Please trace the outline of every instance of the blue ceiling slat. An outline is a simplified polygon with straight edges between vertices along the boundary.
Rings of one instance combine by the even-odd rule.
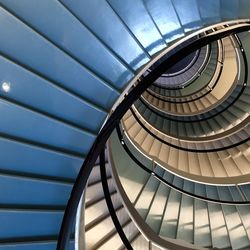
[[[157,30],[153,22],[147,12],[141,0],[136,1],[130,0],[124,1],[108,0],[108,1],[114,9],[118,15],[122,18],[129,28],[134,34],[147,51],[152,55],[162,49],[166,47],[166,44]]]
[[[0,192],[0,196],[1,204],[16,205],[23,205],[30,206],[28,205],[53,206],[65,206],[69,197],[72,188],[72,184],[67,184],[63,183],[37,179],[14,176],[4,175],[0,175],[0,190],[5,190]]]
[[[146,63],[148,59],[142,48],[138,45],[124,25],[120,22],[118,18],[109,6],[106,1],[98,0],[87,1],[75,0],[62,0],[63,3],[85,24],[108,46],[112,50],[121,58],[135,70]],[[112,27],[112,30],[109,28]]]
[[[202,1],[204,0],[197,0],[202,21],[206,26],[212,23],[220,22],[221,20],[220,5],[220,1],[216,0]]]
[[[22,104],[52,115],[70,122],[88,130],[97,132],[102,124],[107,114],[93,106],[74,96],[38,76],[8,60],[0,56],[0,79],[2,84],[5,83],[9,84],[10,88],[8,92],[6,92],[2,89],[0,89],[0,96],[1,96]],[[67,112],[65,112],[65,108],[67,108]],[[83,119],[87,117],[89,119]]]
[[[189,31],[197,29],[202,27],[202,23],[198,7],[196,0],[172,0],[173,3],[178,16],[179,16],[181,22],[186,32]]]
[[[131,77],[131,72],[114,57],[108,51],[84,26],[57,1],[43,0],[44,1],[23,0],[22,2],[18,1],[10,1],[0,0],[2,4],[16,15],[40,32],[43,35],[49,38],[54,43],[67,52],[80,63],[86,65],[91,71],[95,72],[104,79],[116,87],[121,88]],[[119,77],[123,75],[123,80]],[[99,55],[98,57],[94,56],[95,54]]]
[[[249,20],[250,16],[249,14],[250,6],[250,1],[246,0],[239,0],[239,12],[238,16],[242,18],[248,18]]]
[[[225,20],[236,19],[240,16],[238,14],[239,12],[239,0],[220,0],[221,8],[221,14],[222,20]]]
[[[52,235],[57,235],[59,231],[63,215],[63,211],[53,211],[19,210],[8,210],[0,209],[0,240],[17,238],[34,237],[44,237]]]
[[[170,0],[163,1],[153,0],[146,0],[145,3],[155,22],[163,35],[164,39],[168,42],[170,42],[180,37],[184,36],[184,33],[181,25],[174,9],[172,4]]]
[[[56,242],[48,241],[46,242],[42,242],[24,243],[20,243],[4,244],[0,245],[0,250],[35,250],[56,250]],[[74,241],[70,241],[69,245],[68,250],[71,250],[75,249],[75,243]]]
[[[102,106],[104,108],[109,109],[113,104],[119,94],[104,82],[100,79],[95,77],[92,73],[88,71],[78,63],[39,35],[26,26],[26,25],[7,12],[0,8],[0,27],[3,31],[0,40],[0,52],[19,62],[29,68],[61,86],[98,105]],[[104,98],[98,98],[100,94]]]
[[[70,127],[62,123],[48,118],[18,106],[2,100],[0,100],[0,111],[4,119],[1,120],[0,133],[5,134],[16,137],[31,141],[35,143],[40,143],[72,152],[84,155],[88,152],[89,148],[95,140],[95,135]]]
[[[22,143],[12,140],[8,140],[0,137],[0,154],[1,162],[0,171],[11,173],[11,172],[37,176],[44,176],[56,178],[60,179],[61,178],[75,179],[79,171],[81,165],[84,158],[78,158],[46,149],[27,144]]]

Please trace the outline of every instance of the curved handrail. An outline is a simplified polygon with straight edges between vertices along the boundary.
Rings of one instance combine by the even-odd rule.
[[[209,60],[211,56],[211,46],[209,46],[209,50],[208,54],[205,59],[204,63],[198,69],[195,75],[193,75],[190,79],[186,80],[186,82],[180,85],[174,87],[170,87],[156,82],[152,83],[153,86],[163,89],[167,90],[171,90],[175,91],[176,90],[180,90],[186,88],[192,84],[199,76],[204,70],[207,66],[209,62]],[[164,73],[163,75],[159,77],[174,77],[172,76],[164,76]],[[150,70],[147,70],[147,72],[150,72]],[[179,74],[181,74],[180,71]],[[184,73],[186,72],[181,72]]]
[[[149,169],[143,165],[144,164],[140,162],[137,157],[135,157],[126,144],[126,143],[123,138],[119,125],[117,125],[116,128],[117,134],[122,146],[131,159],[142,169],[159,180],[162,183],[168,186],[181,193],[189,196],[193,198],[205,201],[222,204],[233,205],[249,205],[250,203],[250,201],[249,200],[245,201],[234,201],[220,200],[214,199],[207,197],[201,196],[187,191],[174,185],[163,178],[155,172]]]
[[[194,142],[197,141],[205,141],[216,140],[220,137],[217,136],[224,137],[236,134],[237,132],[246,128],[250,121],[250,116],[248,116],[240,121],[240,122],[233,126],[229,129],[222,132],[211,134],[213,135],[208,135],[199,137],[196,135],[197,136],[183,135],[176,133],[169,132],[171,133],[169,133],[157,123],[153,123],[152,121],[148,120],[144,113],[140,110],[141,108],[140,104],[137,102],[138,103],[134,103],[133,108],[140,116],[149,125],[156,130],[170,137],[177,139],[177,135],[179,140],[183,140],[188,142],[190,141]],[[161,117],[163,119],[175,122],[177,126],[179,123],[183,124],[187,124],[191,123],[193,124],[203,122],[205,121],[200,120],[184,122],[180,121],[174,121],[165,117],[162,116],[156,112],[153,112],[153,111],[149,106],[145,105],[145,108],[150,110],[151,111],[157,116]],[[142,102],[140,103],[143,105],[146,103]],[[142,101],[140,98],[137,100]]]
[[[220,62],[217,60],[220,64],[221,65],[217,71],[216,69],[214,72],[211,79],[215,76],[216,72],[218,71],[217,77],[216,78],[211,86],[209,81],[203,88],[196,91],[191,94],[180,96],[174,97],[176,96],[166,96],[165,98],[159,94],[154,92],[153,90],[149,89],[146,92],[150,95],[164,102],[171,103],[177,103],[175,104],[192,102],[197,100],[200,99],[208,94],[213,91],[213,90],[216,86],[219,80],[222,73],[224,57],[223,55]],[[239,50],[242,54],[244,63],[246,68],[245,58],[244,57],[244,53],[245,53],[242,45],[238,37],[235,34],[235,39],[238,44],[239,48]],[[207,87],[209,89],[204,93],[203,93],[199,96],[192,98],[192,96],[196,95],[204,91]],[[224,48],[221,41],[220,40],[221,46],[221,53],[224,54]],[[160,88],[162,87],[157,85],[156,87]],[[173,98],[178,99],[176,100],[172,100]],[[187,100],[181,100],[183,99],[189,99]],[[246,82],[245,79],[244,82]],[[191,84],[187,85],[188,86]]]
[[[172,100],[170,99],[176,98],[180,99],[185,98],[189,98],[198,93],[202,91],[207,88],[210,83],[209,81],[202,89],[199,89],[190,95],[182,96],[166,96],[166,99],[162,98],[164,97],[154,92],[150,88],[145,91],[154,97],[162,101],[172,103],[185,103],[197,100],[203,97],[212,91],[212,90],[217,84],[222,72],[222,67],[220,67],[219,72],[214,84],[209,89],[209,90],[200,96],[197,97],[193,99],[182,101],[181,100],[177,101]],[[198,72],[194,79],[189,83],[184,86],[185,88],[191,85],[202,73],[203,72]],[[216,69],[212,77],[213,78],[216,72]],[[156,87],[161,88],[161,87],[157,85]],[[182,88],[178,89],[176,90],[179,90],[184,89]],[[222,52],[220,53],[223,53],[223,48],[222,46]],[[169,90],[173,90],[175,89],[171,89]],[[153,85],[155,86],[156,85],[152,84]]]
[[[229,104],[219,111],[212,115],[205,117],[201,118],[200,116],[202,116],[200,114],[191,116],[193,117],[197,117],[197,119],[195,120],[185,120],[185,116],[180,117],[184,120],[182,120],[178,119],[178,116],[176,116],[169,114],[156,113],[156,111],[152,108],[147,105],[142,97],[139,98],[141,102],[142,102],[153,112],[162,117],[173,121],[180,122],[190,123],[198,121],[198,122],[207,120],[213,118],[222,113],[226,110],[230,108],[236,101],[238,101],[241,96],[244,92],[245,88],[247,87],[248,75],[248,64],[246,54],[242,45],[237,35],[235,35],[241,51],[244,63],[245,72],[244,79],[244,83],[243,83],[240,91],[237,96],[233,99],[233,101],[229,103]],[[207,113],[211,112],[210,111],[206,112]]]
[[[187,148],[176,145],[166,141],[155,134],[146,127],[137,116],[132,108],[130,108],[130,110],[136,120],[145,131],[153,137],[158,140],[162,143],[179,150],[181,150],[189,152],[204,153],[214,152],[226,150],[231,148],[236,147],[240,145],[249,141],[250,140],[250,136],[245,139],[238,142],[230,145],[217,148],[205,149],[199,149]]]
[[[198,72],[202,67],[204,65],[204,61],[207,62],[207,59],[209,56],[207,52],[203,60],[200,65],[197,63],[201,63],[197,60],[199,59],[200,51],[199,49],[198,57],[196,59],[194,64],[192,65],[188,65],[191,67],[187,67],[178,72],[173,73],[169,74],[166,74],[166,72],[159,77],[153,84],[154,85],[159,86],[157,85],[162,86],[171,89],[177,89],[184,88],[192,82],[195,77],[197,77],[197,74],[193,75],[190,76],[189,73],[194,70]],[[173,83],[175,84],[170,83],[177,77],[177,79],[180,74],[187,74],[189,75],[185,80],[177,80],[178,83]],[[210,49],[210,45],[207,45],[208,49],[206,47],[206,50],[209,50]],[[147,71],[148,72],[152,71],[150,67]],[[196,70],[195,68],[196,66]]]
[[[100,169],[102,185],[106,202],[111,218],[122,241],[127,250],[133,250],[133,249],[123,230],[121,225],[117,217],[113,204],[111,199],[107,181],[106,169],[105,158],[105,153],[106,152],[102,151],[99,157],[100,157]]]
[[[115,160],[114,155],[113,155],[111,150],[109,150],[109,155],[108,156],[112,171],[112,175],[114,179],[116,184],[117,190],[122,198],[123,200],[124,205],[128,211],[131,217],[136,224],[139,230],[146,239],[154,245],[161,249],[171,249],[186,250],[188,249],[193,250],[197,249],[198,250],[206,250],[206,248],[189,243],[180,239],[176,239],[167,237],[161,238],[163,237],[159,237],[158,233],[153,230],[145,221],[134,207],[134,203],[135,199],[132,204],[131,201],[124,189],[124,187],[119,177],[115,167]],[[111,136],[111,140],[108,141],[108,149],[111,149],[110,148],[112,144],[112,138]],[[209,249],[214,250],[215,248],[207,248]],[[136,192],[138,196],[140,194]]]
[[[104,148],[106,142],[114,129],[126,112],[131,106],[150,85],[153,82],[174,63],[179,61],[182,57],[187,55],[203,46],[221,38],[236,33],[246,31],[250,29],[250,23],[248,22],[241,24],[237,24],[231,27],[226,28],[199,38],[197,40],[190,42],[191,38],[187,42],[178,46],[169,52],[169,57],[156,68],[156,69],[141,80],[140,84],[136,85],[132,91],[125,96],[123,100],[110,116],[101,130],[84,161],[77,177],[67,204],[57,242],[57,250],[66,250],[68,245],[72,228],[74,224],[76,213],[81,196],[96,160]]]
[[[195,55],[187,66],[180,70],[180,71],[172,73],[166,73],[166,72],[161,75],[161,77],[171,77],[176,76],[185,72],[189,70],[197,61],[200,55],[201,51],[202,48],[200,49],[199,50],[195,52]],[[208,46],[210,46],[209,44]]]

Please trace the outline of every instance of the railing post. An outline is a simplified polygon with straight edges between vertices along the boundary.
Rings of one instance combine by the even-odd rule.
[[[152,250],[152,242],[151,241],[147,242],[149,243],[149,250]]]
[[[154,159],[152,159],[152,172],[155,172],[156,165],[157,165]]]

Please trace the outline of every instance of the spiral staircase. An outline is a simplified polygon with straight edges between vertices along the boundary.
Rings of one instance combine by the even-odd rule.
[[[250,2],[246,0],[124,0],[0,0],[0,112],[1,116],[0,129],[1,160],[0,173],[0,250],[15,249],[19,250],[86,249],[236,249],[250,250],[250,206],[249,183],[250,179],[249,122],[250,92],[248,74],[250,51]],[[105,155],[96,160],[112,130],[117,126],[106,146]]]

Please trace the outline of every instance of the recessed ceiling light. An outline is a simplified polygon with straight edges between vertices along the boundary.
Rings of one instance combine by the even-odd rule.
[[[2,85],[2,90],[5,92],[9,92],[10,90],[10,83],[6,82],[3,82]]]

